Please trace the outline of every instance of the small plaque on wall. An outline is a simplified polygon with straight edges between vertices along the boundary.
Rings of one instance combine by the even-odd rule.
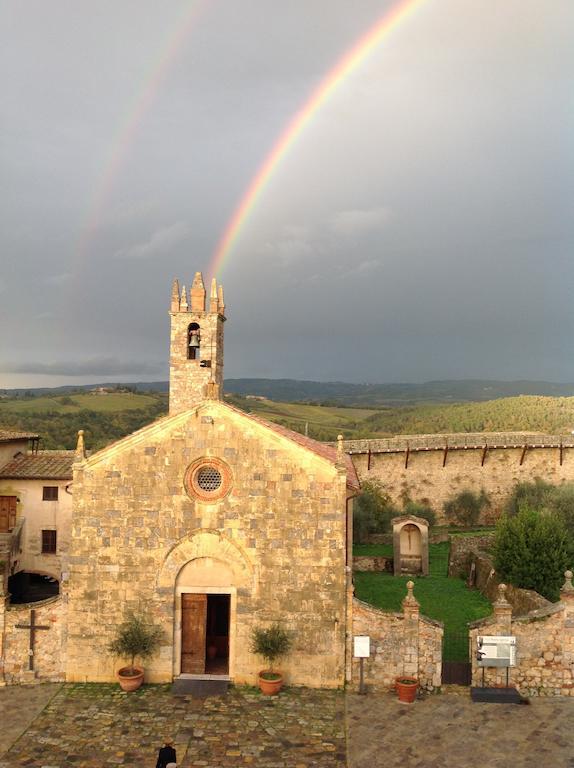
[[[354,658],[366,658],[370,657],[370,636],[354,636]]]

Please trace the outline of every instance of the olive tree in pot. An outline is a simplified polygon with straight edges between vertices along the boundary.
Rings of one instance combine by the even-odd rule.
[[[125,691],[133,691],[138,689],[144,681],[144,668],[135,665],[136,656],[142,660],[152,657],[159,649],[164,637],[163,629],[146,621],[143,616],[131,613],[126,616],[124,621],[117,629],[115,636],[107,647],[109,652],[115,655],[130,658],[130,664],[119,669],[116,674],[121,688]]]
[[[287,654],[291,647],[291,638],[277,623],[267,628],[256,627],[252,629],[250,651],[264,658],[269,664],[269,668],[259,672],[258,683],[262,693],[268,695],[273,695],[279,692],[283,684],[283,677],[281,673],[273,670],[273,664],[281,657]]]

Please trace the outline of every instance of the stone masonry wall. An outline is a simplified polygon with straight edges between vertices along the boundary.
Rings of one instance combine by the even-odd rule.
[[[449,577],[457,577],[461,576],[468,577],[469,571],[469,565],[473,555],[481,551],[488,551],[494,545],[494,533],[475,536],[466,536],[458,535],[450,537],[450,542],[448,572]]]
[[[509,683],[526,696],[574,696],[574,589],[571,582],[571,572],[562,590],[560,602],[531,612],[523,617],[513,617],[511,607],[505,597],[505,585],[499,586],[499,599],[494,606],[494,615],[489,619],[473,623],[470,630],[473,685],[482,685],[482,670],[476,663],[477,637],[481,635],[515,635],[517,644],[517,665],[509,670]],[[504,685],[506,680],[506,669],[486,668],[485,673],[485,684],[492,686]]]
[[[387,571],[392,572],[393,568],[393,557],[373,556],[355,556],[353,559],[353,571],[361,571],[380,572]]]
[[[517,482],[533,481],[537,476],[552,484],[574,481],[574,449],[565,449],[563,453],[563,465],[559,464],[559,450],[555,448],[535,448],[527,450],[522,466],[520,463],[522,448],[489,449],[483,466],[481,466],[482,450],[469,448],[468,450],[450,450],[443,468],[443,450],[410,452],[407,469],[405,467],[405,452],[371,454],[369,470],[367,454],[353,454],[352,459],[361,481],[378,479],[395,504],[400,505],[406,496],[415,501],[429,503],[437,515],[437,522],[444,522],[443,504],[465,488],[476,492],[485,491],[490,498],[491,506],[483,512],[482,523],[490,523],[499,516],[506,500]]]
[[[4,623],[2,655],[0,662],[0,680],[4,680],[7,684],[18,684],[36,682],[56,682],[64,679],[65,658],[64,645],[65,639],[66,605],[60,596],[43,601],[24,605],[6,606],[3,600],[0,608]],[[30,624],[30,609],[35,609],[35,624],[49,626],[48,630],[40,630],[35,631],[34,654],[34,672],[29,672],[29,651],[30,629],[16,628],[17,624]],[[0,629],[3,622],[0,615]]]
[[[412,586],[404,601],[402,613],[385,612],[356,599],[353,602],[353,635],[368,635],[371,639],[371,657],[364,662],[365,684],[374,691],[387,691],[394,688],[395,678],[404,675],[416,677],[422,689],[432,691],[441,686],[443,628],[441,623],[420,616],[418,602],[412,597]],[[359,684],[359,659],[353,659],[353,685],[356,689]]]
[[[293,638],[293,649],[280,663],[288,683],[331,688],[344,685],[347,577],[346,568],[346,472],[222,402],[206,401],[198,409],[161,420],[76,466],[74,481],[74,510],[69,579],[68,680],[110,681],[121,660],[111,658],[104,648],[127,610],[143,610],[165,629],[165,641],[158,655],[146,662],[146,680],[164,683],[179,674],[178,650],[181,616],[177,590],[224,591],[231,593],[230,674],[234,682],[254,684],[263,661],[249,652],[251,628],[279,621]],[[226,464],[232,477],[229,493],[217,501],[201,501],[185,490],[184,479],[187,468],[200,457],[213,457]]]

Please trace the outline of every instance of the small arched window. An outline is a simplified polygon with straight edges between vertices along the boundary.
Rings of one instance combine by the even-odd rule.
[[[187,337],[187,359],[194,360],[199,358],[200,342],[200,326],[196,323],[191,323],[188,328]]]

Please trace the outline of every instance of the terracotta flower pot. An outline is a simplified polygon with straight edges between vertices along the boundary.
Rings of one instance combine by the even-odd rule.
[[[395,687],[399,701],[407,703],[413,703],[416,699],[418,688],[418,681],[416,678],[407,676],[400,676],[395,679]]]
[[[140,667],[123,667],[118,670],[116,674],[117,678],[122,689],[127,692],[131,692],[137,690],[142,685],[144,678],[144,670]]]
[[[278,694],[283,684],[283,676],[279,673],[272,673],[268,671],[261,671],[258,678],[258,682],[261,692],[265,695],[274,695]]]

